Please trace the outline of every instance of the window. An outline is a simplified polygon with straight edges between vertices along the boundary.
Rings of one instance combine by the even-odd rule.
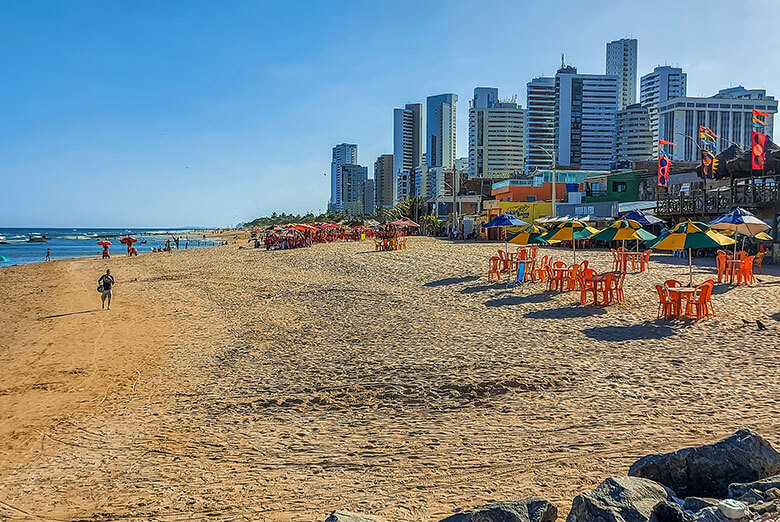
[[[625,182],[613,182],[613,192],[623,193],[627,191],[627,183]]]
[[[526,201],[529,202],[535,202],[537,201],[537,197],[532,195],[528,195],[527,197],[526,195]]]

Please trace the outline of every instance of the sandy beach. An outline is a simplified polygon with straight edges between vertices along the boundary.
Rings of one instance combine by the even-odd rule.
[[[741,427],[752,427],[776,446],[780,445],[780,272],[769,266],[754,287],[716,285],[713,297],[717,317],[693,323],[657,322],[655,285],[671,278],[687,281],[687,260],[654,254],[649,272],[626,277],[626,303],[605,308],[578,305],[579,293],[549,294],[539,282],[515,290],[486,282],[487,259],[500,245],[410,238],[407,250],[375,253],[371,242],[320,244],[310,248],[272,252],[240,247],[247,243],[126,258],[65,260],[0,269],[0,486],[0,519],[320,520],[337,507],[372,514],[387,520],[437,521],[459,509],[538,493],[555,502],[564,518],[575,495],[628,468],[640,455],[718,440]],[[101,312],[96,280],[109,267],[117,280],[111,312]],[[600,272],[612,269],[609,252],[587,251],[576,254]],[[714,259],[693,267],[695,283],[715,277]],[[544,252],[571,263],[571,251],[549,247]],[[758,331],[756,318],[769,328]]]

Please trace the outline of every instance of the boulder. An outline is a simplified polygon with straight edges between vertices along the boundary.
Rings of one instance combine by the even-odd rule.
[[[695,497],[691,496],[684,499],[683,509],[690,511],[695,513],[707,507],[716,506],[720,500],[711,498],[701,497]]]
[[[724,516],[720,511],[717,506],[712,506],[703,509],[696,513],[695,518],[695,522],[733,522]]]
[[[453,514],[439,522],[554,522],[557,518],[557,508],[543,497],[533,496],[521,500],[491,503],[462,513]]]
[[[780,472],[780,454],[764,439],[750,430],[743,429],[731,436],[713,444],[686,448],[672,453],[649,455],[640,459],[629,468],[629,476],[651,479],[673,489],[680,497],[697,496],[723,498],[727,496],[729,483],[738,482],[748,482],[758,480]]]
[[[653,509],[658,503],[666,500],[673,501],[673,492],[662,485],[647,479],[636,477],[616,477],[605,480],[594,490],[578,495],[573,501],[571,510],[565,522],[648,522]]]
[[[729,485],[727,491],[729,499],[730,498],[738,499],[753,489],[763,493],[773,488],[780,488],[780,475],[774,475],[753,482],[745,483],[733,483]]]
[[[693,522],[694,518],[694,515],[685,512],[677,502],[664,501],[659,503],[654,507],[650,516],[650,522]]]
[[[325,522],[379,522],[378,519],[366,515],[354,513],[346,511],[337,510],[332,512],[325,520]]]

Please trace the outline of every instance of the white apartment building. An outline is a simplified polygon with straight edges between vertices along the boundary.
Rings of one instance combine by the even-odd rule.
[[[682,97],[670,99],[659,104],[659,135],[661,139],[675,142],[676,146],[668,146],[666,150],[670,151],[674,160],[690,162],[700,161],[701,155],[699,148],[699,125],[709,127],[717,136],[715,153],[718,153],[735,143],[745,150],[750,150],[752,146],[752,113],[753,109],[769,114],[765,132],[771,140],[773,133],[774,114],[777,114],[778,102],[774,97],[766,95],[766,91],[761,89],[749,89],[739,86],[721,90],[712,97]]]
[[[687,74],[682,69],[668,66],[660,66],[641,78],[640,85],[640,103],[647,108],[651,138],[654,145],[653,150],[653,157],[657,157],[657,145],[659,137],[658,126],[658,104],[669,99],[686,96],[687,88]]]
[[[619,104],[618,109],[623,109],[630,105],[636,103],[637,65],[637,39],[621,39],[607,43],[606,50],[606,75],[613,75],[618,77],[618,88],[619,92],[618,96]]]
[[[549,169],[552,165],[552,154],[555,148],[555,77],[537,77],[527,83],[527,96],[525,126],[526,139],[525,156],[525,173],[530,174],[539,169]]]
[[[555,144],[557,164],[583,170],[608,170],[613,159],[615,134],[615,117],[618,106],[618,77],[613,75],[600,75],[578,74],[576,67],[564,66],[557,73],[555,79]]]
[[[340,166],[348,164],[357,164],[357,144],[342,143],[332,148],[331,177],[331,193],[328,208],[334,212],[344,212],[343,199],[343,179],[340,170]]]
[[[456,118],[457,94],[447,93],[428,97],[427,104],[426,124],[427,128],[426,137],[426,145],[427,163],[429,167],[438,167],[453,168],[456,157]]]
[[[395,108],[393,114],[393,158],[394,178],[401,174],[405,174],[406,183],[413,179],[415,168],[422,164],[423,146],[422,103],[411,103],[402,108]],[[404,184],[394,179],[393,203],[399,202],[404,196],[398,192],[398,187]]]
[[[653,158],[653,141],[650,132],[649,121],[647,109],[640,104],[632,104],[616,113],[616,134],[615,157],[616,161],[646,161]]]
[[[474,91],[474,98],[470,101],[469,114],[469,138],[468,175],[470,179],[475,177],[500,179],[509,178],[523,172],[525,156],[525,111],[516,103],[515,98],[503,101],[499,100],[498,89],[477,87]]]

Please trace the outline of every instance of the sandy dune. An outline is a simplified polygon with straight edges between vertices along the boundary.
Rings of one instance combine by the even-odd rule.
[[[486,260],[498,246],[412,238],[406,251],[374,253],[370,243],[319,245],[309,249],[269,252],[228,246],[109,260],[74,260],[0,270],[0,370],[0,518],[24,518],[320,520],[334,507],[366,512],[392,520],[432,520],[485,501],[541,494],[556,502],[564,517],[573,496],[611,474],[623,473],[639,455],[719,438],[743,426],[752,427],[780,446],[780,390],[776,383],[780,350],[780,277],[766,273],[755,287],[715,286],[716,318],[688,325],[657,322],[654,284],[671,277],[686,279],[687,266],[669,256],[653,256],[651,272],[627,277],[625,305],[604,308],[580,307],[573,292],[550,296],[539,284],[513,290],[486,282]],[[117,277],[116,300],[111,312],[92,312],[99,304],[95,281],[108,266]],[[609,253],[581,252],[599,272],[609,268]],[[715,271],[711,266],[697,266],[694,279],[701,282]],[[546,249],[560,260],[571,261],[571,251]],[[753,322],[758,318],[770,328],[760,332]]]

